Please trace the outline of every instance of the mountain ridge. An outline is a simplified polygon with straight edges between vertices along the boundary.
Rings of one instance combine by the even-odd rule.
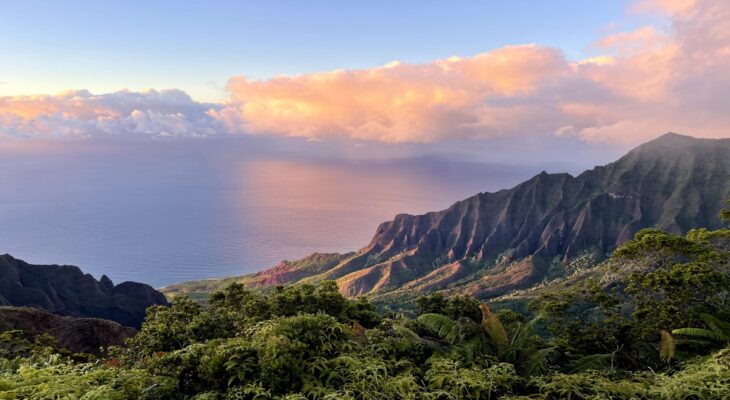
[[[455,203],[447,209],[418,215],[399,214],[392,220],[380,224],[369,244],[325,271],[298,267],[288,270],[286,265],[238,279],[251,287],[267,286],[260,278],[275,273],[276,277],[293,276],[291,280],[277,279],[276,285],[303,282],[315,283],[324,280],[336,280],[343,294],[350,296],[419,293],[444,290],[481,297],[492,297],[533,285],[551,276],[567,274],[573,262],[598,262],[642,228],[655,227],[679,234],[695,227],[717,228],[719,224],[716,216],[725,198],[730,197],[730,139],[698,139],[673,133],[668,133],[635,148],[614,162],[585,171],[575,176],[565,173],[548,174],[544,171],[509,189],[480,193]]]

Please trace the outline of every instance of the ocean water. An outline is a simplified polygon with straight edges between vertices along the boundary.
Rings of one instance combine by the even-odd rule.
[[[341,252],[355,250],[366,245],[380,223],[400,213],[421,213],[444,208],[475,193],[510,187],[541,171],[539,166],[516,167],[483,163],[454,162],[429,157],[355,161],[333,157],[270,152],[247,148],[244,144],[192,141],[134,144],[116,143],[72,145],[55,143],[19,148],[0,147],[0,251],[33,263],[72,264],[97,277],[106,274],[116,283],[127,280],[142,281],[157,287],[188,280],[236,275],[259,271],[284,259],[293,260],[315,252]]]

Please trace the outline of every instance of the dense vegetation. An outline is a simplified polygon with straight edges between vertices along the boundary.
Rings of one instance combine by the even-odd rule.
[[[730,395],[730,229],[711,231],[700,229],[681,237],[655,230],[644,230],[614,253],[602,280],[588,280],[566,291],[544,294],[525,314],[507,309],[496,311],[473,298],[430,295],[419,299],[420,314],[412,318],[396,313],[381,315],[364,299],[344,299],[333,282],[280,288],[270,293],[253,292],[236,283],[214,294],[205,306],[184,297],[175,298],[171,307],[156,306],[149,309],[141,332],[122,347],[109,349],[104,358],[72,354],[56,349],[46,336],[31,343],[15,330],[0,335],[0,399],[499,399],[722,399]]]

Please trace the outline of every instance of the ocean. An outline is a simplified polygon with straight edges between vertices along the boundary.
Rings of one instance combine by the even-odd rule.
[[[72,144],[57,142],[34,146],[0,147],[0,251],[34,264],[74,264],[97,278],[106,273],[116,284],[128,280],[144,282],[158,287],[181,281],[246,274],[269,267],[284,259],[293,260],[315,252],[347,252],[367,245],[378,225],[400,213],[422,213],[446,208],[454,202],[477,193],[508,188],[541,171],[539,166],[509,166],[496,164],[454,161],[430,157],[410,157],[390,159],[355,159],[251,149],[245,143],[186,140],[179,142]]]

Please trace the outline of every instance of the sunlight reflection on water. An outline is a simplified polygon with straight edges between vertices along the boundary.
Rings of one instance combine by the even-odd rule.
[[[349,161],[268,156],[217,146],[155,144],[148,146],[53,151],[46,149],[26,153],[0,148],[0,250],[33,263],[75,264],[98,278],[105,273],[115,281],[136,280],[158,286],[186,280],[243,274],[270,266],[283,259],[295,259],[317,251],[352,251],[367,244],[378,224],[400,213],[420,213],[440,209],[477,192],[509,187],[539,171],[538,167],[520,168],[427,159],[391,161]]]

